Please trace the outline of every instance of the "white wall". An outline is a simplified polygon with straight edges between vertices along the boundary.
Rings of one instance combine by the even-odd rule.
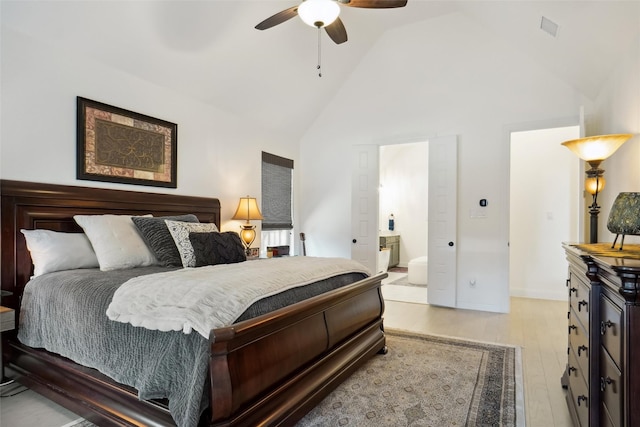
[[[245,122],[230,114],[91,60],[37,41],[10,30],[4,26],[1,33],[2,67],[0,172],[3,179],[155,192],[174,192],[178,194],[212,197],[221,199],[223,228],[236,231],[241,223],[231,220],[240,196],[255,195],[260,201],[261,183],[261,150],[298,160],[298,141],[284,133],[279,134]],[[178,124],[178,189],[169,189],[76,180],[76,95],[169,121]],[[297,163],[293,178],[297,182],[298,170]]]
[[[517,132],[512,133],[511,145],[510,194],[510,295],[522,297],[567,300],[567,291],[563,284],[567,277],[567,262],[560,242],[577,242],[579,232],[576,222],[576,216],[581,205],[579,201],[579,159],[559,143],[580,137],[578,126]]]
[[[260,150],[295,159],[294,184],[296,191],[295,222],[313,238],[306,245],[318,255],[349,256],[351,243],[350,146],[357,144],[385,144],[421,141],[437,135],[459,135],[458,258],[458,307],[508,311],[508,227],[509,131],[513,124],[577,117],[582,104],[587,114],[587,134],[640,131],[640,39],[630,48],[625,62],[612,66],[612,75],[595,104],[577,94],[574,89],[491,35],[483,27],[463,17],[444,16],[390,32],[379,40],[303,138],[298,156],[297,142],[285,132],[277,133],[243,121],[230,114],[73,53],[31,39],[2,27],[0,37],[2,60],[0,67],[0,174],[1,178],[146,191],[167,191],[155,188],[75,180],[75,99],[78,95],[178,123],[178,187],[174,193],[221,197],[223,224],[230,218],[241,195],[260,193]],[[610,236],[604,225],[612,201],[620,191],[640,191],[640,142],[637,136],[601,165],[606,170],[607,186],[600,199],[603,207],[599,235]],[[487,220],[472,221],[467,214],[480,198],[489,199]],[[467,286],[469,277],[478,279],[474,290]],[[229,221],[226,225],[231,230],[239,225]]]
[[[603,162],[600,168],[605,170],[606,187],[598,197],[598,203],[601,207],[599,218],[598,237],[601,242],[612,242],[615,236],[607,230],[606,225],[611,206],[617,195],[621,192],[640,192],[640,39],[636,38],[623,62],[616,63],[611,76],[599,96],[594,107],[585,109],[586,117],[586,135],[594,135],[614,133],[631,133],[636,135],[615,152],[613,156]],[[625,238],[625,243],[640,243],[640,238],[632,236]]]
[[[508,261],[508,222],[509,134],[505,130],[510,124],[573,117],[577,124],[580,105],[587,103],[574,89],[494,37],[486,30],[466,17],[449,15],[405,27],[385,34],[371,50],[302,140],[300,159],[304,172],[301,181],[302,204],[301,211],[305,230],[315,230],[314,253],[349,257],[351,241],[350,235],[351,177],[349,156],[336,153],[348,153],[350,145],[424,141],[435,135],[458,135],[458,192],[457,307],[504,312],[509,310]],[[480,222],[469,218],[469,211],[483,198],[488,199],[487,218]],[[477,279],[475,288],[468,285],[471,278]]]
[[[427,255],[428,232],[428,142],[380,146],[379,166],[380,174],[379,207],[379,229],[381,235],[390,234],[400,234],[400,257],[399,266],[407,267],[410,260],[417,257]],[[395,219],[394,232],[388,232],[388,217],[393,212]]]

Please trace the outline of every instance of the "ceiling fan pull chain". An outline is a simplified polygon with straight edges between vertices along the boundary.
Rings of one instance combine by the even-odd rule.
[[[321,77],[322,77],[321,66],[321,28],[322,27],[318,26],[318,63],[317,67],[318,71],[318,76]]]

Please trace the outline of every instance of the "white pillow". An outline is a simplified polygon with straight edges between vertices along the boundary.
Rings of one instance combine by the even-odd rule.
[[[99,267],[98,259],[86,235],[82,233],[67,233],[41,229],[31,230],[20,229],[26,241],[34,267],[34,277],[47,273],[63,270],[67,270],[85,268],[95,268]]]
[[[75,215],[74,219],[84,230],[93,247],[100,265],[100,270],[105,271],[153,265],[157,264],[157,260],[142,238],[129,215],[117,215],[108,214],[104,215]],[[149,217],[153,215],[143,215]]]
[[[218,232],[217,226],[213,223],[193,223],[181,222],[169,220],[164,220],[175,242],[181,257],[183,267],[196,267],[196,259],[193,247],[189,238],[189,232]]]

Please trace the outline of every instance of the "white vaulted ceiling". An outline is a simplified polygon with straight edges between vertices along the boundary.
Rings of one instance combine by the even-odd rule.
[[[362,59],[385,33],[409,25],[429,25],[430,20],[446,15],[458,16],[476,21],[489,32],[575,88],[587,98],[595,99],[605,79],[628,50],[631,42],[640,35],[640,1],[451,1],[409,0],[405,8],[378,10],[341,7],[341,17],[349,36],[348,42],[337,46],[322,32],[322,78],[317,74],[318,46],[317,31],[296,18],[264,31],[254,29],[255,25],[267,17],[296,4],[295,0],[118,1],[110,0],[60,1],[1,0],[2,27],[91,59],[154,83],[180,92],[253,121],[300,136],[305,132],[339,90]],[[555,38],[539,29],[542,15],[560,26]],[[447,38],[438,41],[446,48]],[[401,43],[392,49],[404,49]]]

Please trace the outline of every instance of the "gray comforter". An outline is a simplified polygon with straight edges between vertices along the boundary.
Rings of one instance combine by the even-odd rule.
[[[209,345],[208,340],[196,333],[166,332],[151,330],[109,320],[105,313],[114,293],[121,284],[133,277],[171,270],[163,267],[145,267],[135,269],[104,272],[94,269],[55,272],[34,278],[27,285],[23,296],[18,337],[21,342],[31,347],[42,348],[69,358],[82,365],[94,368],[121,383],[136,388],[142,400],[167,398],[170,412],[178,426],[195,426],[208,401],[205,391]],[[264,299],[252,305],[237,321],[242,321],[364,278],[364,274],[352,273],[286,291]]]

